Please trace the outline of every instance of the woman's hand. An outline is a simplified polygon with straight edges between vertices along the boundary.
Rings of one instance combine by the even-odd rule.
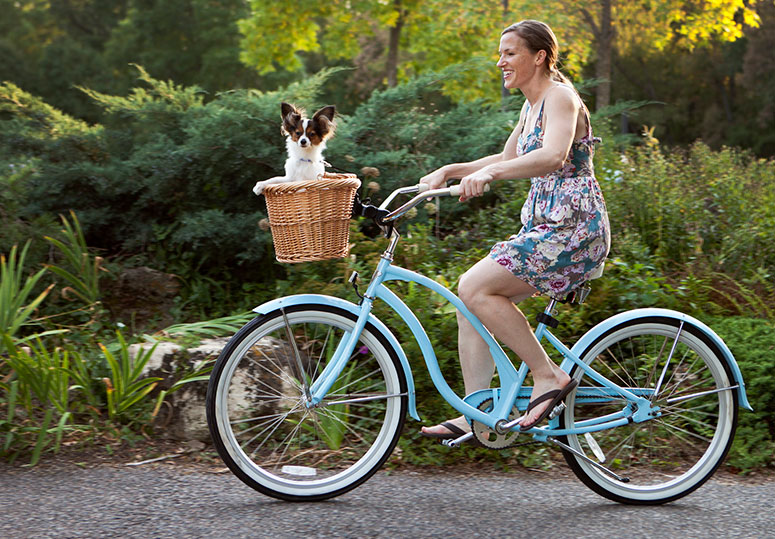
[[[419,183],[428,184],[431,189],[436,189],[445,187],[447,179],[446,174],[443,167],[442,167],[434,171],[421,178]]]
[[[482,196],[484,193],[486,185],[490,183],[494,178],[492,174],[487,171],[487,167],[486,167],[477,171],[462,178],[460,185],[461,187],[460,197],[459,199],[461,203],[475,197]]]

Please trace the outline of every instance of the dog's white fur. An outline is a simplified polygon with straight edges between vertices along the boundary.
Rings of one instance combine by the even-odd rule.
[[[288,157],[285,163],[285,176],[279,176],[257,182],[252,191],[259,196],[266,185],[294,181],[307,181],[316,180],[324,174],[326,164],[323,158],[323,152],[326,146],[325,140],[333,134],[334,127],[333,120],[336,109],[332,106],[324,107],[315,113],[312,119],[305,118],[302,111],[284,102],[281,109],[283,118],[282,130],[286,137],[286,145]],[[310,129],[316,129],[318,134],[310,136]]]

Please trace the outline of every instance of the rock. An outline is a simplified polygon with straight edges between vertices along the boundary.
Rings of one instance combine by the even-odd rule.
[[[197,440],[209,443],[209,433],[206,420],[205,403],[208,381],[186,383],[167,396],[156,419],[155,425],[165,437],[177,440]],[[176,344],[168,342],[158,342],[143,371],[144,376],[162,378],[154,394],[164,390],[168,390],[185,375],[208,361],[215,361],[229,338],[206,339],[196,348],[186,349]],[[141,350],[150,351],[153,347],[152,343],[130,345],[130,356],[134,358]]]
[[[262,341],[262,347],[272,348],[265,351],[254,348],[249,354],[270,355],[280,360],[270,365],[261,364],[257,361],[245,362],[235,371],[230,385],[228,406],[232,413],[231,420],[239,419],[239,411],[244,410],[247,415],[275,414],[282,405],[277,399],[268,399],[266,394],[274,389],[282,390],[276,385],[286,383],[291,378],[277,371],[292,371],[293,352],[286,342],[268,338]],[[205,407],[208,381],[186,383],[167,397],[154,425],[167,437],[176,440],[196,440],[210,443]],[[156,390],[168,390],[182,377],[207,361],[215,361],[228,341],[228,337],[204,340],[196,348],[186,349],[176,344],[167,342],[158,343],[144,370],[144,375],[162,378]],[[141,349],[150,350],[153,345],[149,343],[131,345],[130,356],[134,358]],[[305,357],[301,357],[304,364],[310,360]]]

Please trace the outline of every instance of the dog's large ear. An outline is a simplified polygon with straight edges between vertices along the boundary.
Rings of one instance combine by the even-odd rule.
[[[322,108],[315,113],[313,117],[313,123],[317,126],[316,130],[324,140],[333,136],[336,126],[334,119],[335,115],[335,106],[331,105]]]
[[[335,105],[329,105],[322,108],[315,113],[312,120],[318,120],[322,117],[327,119],[330,123],[334,121],[335,111]]]
[[[282,134],[287,135],[294,130],[296,125],[300,122],[302,116],[301,112],[297,108],[290,104],[283,102],[281,104],[282,123],[281,128]]]
[[[282,101],[281,106],[281,114],[283,119],[284,119],[288,116],[293,113],[298,113],[297,109],[292,105],[288,103]]]

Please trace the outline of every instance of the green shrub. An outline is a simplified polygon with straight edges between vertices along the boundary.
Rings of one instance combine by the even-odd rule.
[[[735,357],[741,370],[746,385],[747,395],[754,412],[740,409],[738,428],[734,443],[727,461],[730,466],[747,472],[760,467],[772,466],[775,462],[775,379],[772,359],[775,354],[775,326],[770,320],[738,318],[720,318],[711,320],[710,325],[727,344]]]
[[[622,157],[620,170],[611,172],[602,181],[613,229],[613,254],[617,253],[619,241],[623,234],[635,235],[644,248],[642,262],[653,265],[660,274],[673,280],[690,274],[712,286],[709,299],[735,314],[766,316],[771,314],[766,305],[775,303],[775,287],[771,284],[775,270],[775,164],[728,148],[714,152],[702,143],[696,143],[686,151],[656,147],[652,144],[633,149]],[[755,302],[755,295],[763,296],[764,302]]]

